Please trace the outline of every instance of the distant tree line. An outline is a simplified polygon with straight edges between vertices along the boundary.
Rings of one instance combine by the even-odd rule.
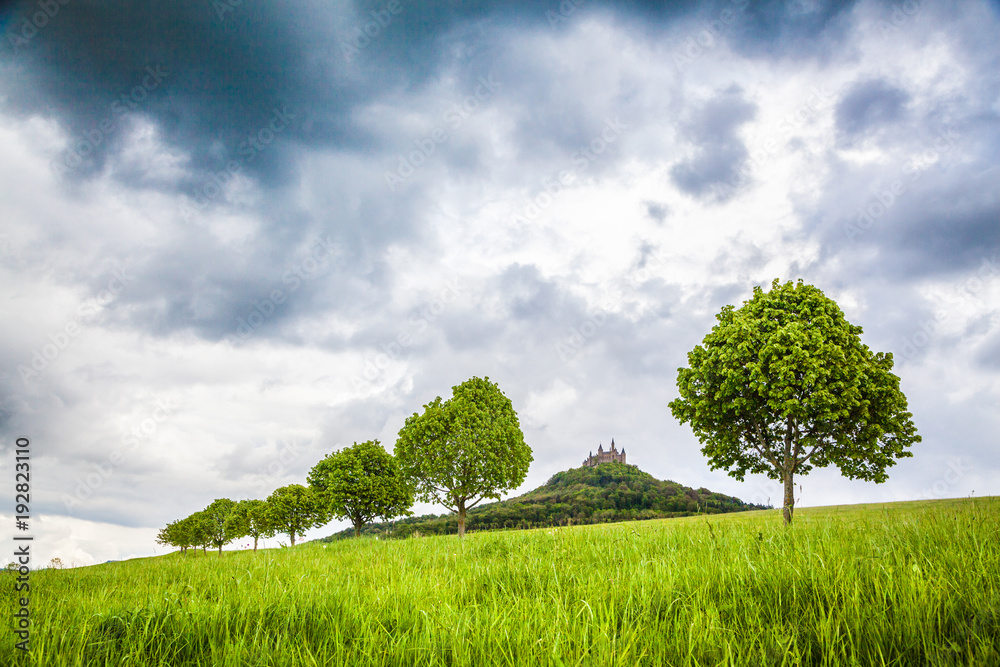
[[[631,465],[613,462],[591,467],[583,467],[557,473],[543,486],[519,497],[479,507],[469,513],[467,525],[469,530],[504,530],[628,521],[765,509],[765,506],[748,504],[734,497],[712,492],[706,488],[693,489],[671,481],[661,481]],[[458,531],[455,516],[424,515],[391,522],[366,526],[363,533],[393,538],[404,538],[415,534],[426,535],[454,534]],[[347,537],[346,531],[323,539],[327,541]]]
[[[467,511],[486,499],[499,499],[501,494],[522,484],[532,458],[511,403],[495,383],[475,377],[453,388],[452,397],[446,401],[438,397],[425,406],[423,414],[412,414],[400,431],[394,455],[390,455],[377,440],[364,441],[325,456],[309,472],[306,485],[294,484],[278,488],[265,500],[216,499],[207,507],[160,529],[156,542],[182,550],[200,547],[204,554],[210,546],[218,550],[237,539],[253,536],[255,552],[260,538],[286,533],[292,546],[308,529],[323,525],[335,518],[352,521],[354,536],[360,536],[363,528],[372,521],[408,516],[415,499],[439,502],[457,514],[457,532],[463,535]]]

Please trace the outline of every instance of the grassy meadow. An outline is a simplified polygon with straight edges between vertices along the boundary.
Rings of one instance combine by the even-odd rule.
[[[970,665],[1000,665],[1000,497],[800,509],[790,530],[784,527],[776,510],[612,524],[487,533],[381,541],[367,539],[305,544],[293,549],[162,556],[75,569],[32,572],[32,653],[15,652],[9,630],[0,651],[0,664],[57,666],[472,665]],[[12,576],[2,582],[7,619],[14,609]]]

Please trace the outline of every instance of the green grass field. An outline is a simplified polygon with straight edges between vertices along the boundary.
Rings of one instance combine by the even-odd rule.
[[[988,498],[799,509],[789,530],[773,511],[525,531],[469,534],[462,543],[454,535],[392,541],[350,540],[250,553],[172,555],[68,570],[32,572],[32,636],[30,656],[15,650],[9,630],[0,655],[2,665],[162,666],[363,665],[1000,665],[1000,498]],[[13,610],[12,579],[9,574],[3,588],[8,620]]]

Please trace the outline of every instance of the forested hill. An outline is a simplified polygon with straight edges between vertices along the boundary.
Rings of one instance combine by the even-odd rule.
[[[736,498],[712,492],[704,488],[696,490],[670,481],[661,481],[631,465],[616,463],[605,463],[593,468],[583,467],[557,473],[542,486],[518,497],[477,507],[468,512],[467,531],[490,530],[601,523],[741,511],[765,508],[745,503]],[[415,534],[448,534],[457,532],[457,519],[453,514],[412,517],[389,523],[368,525],[362,534],[405,537]],[[353,536],[352,528],[319,540],[326,541]]]

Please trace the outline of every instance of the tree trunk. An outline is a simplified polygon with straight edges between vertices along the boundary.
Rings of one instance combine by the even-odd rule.
[[[783,516],[785,525],[790,525],[792,521],[794,502],[794,490],[793,475],[789,470],[783,471],[784,491],[784,495]]]
[[[295,533],[294,531],[290,532],[291,547],[295,547]]]
[[[465,500],[461,500],[457,503],[458,511],[458,535],[460,539],[464,537],[465,532],[466,514]]]
[[[255,536],[254,547],[254,553],[256,553],[258,545],[258,541],[259,537],[257,536]]]
[[[361,529],[363,525],[363,522],[357,519],[354,523],[354,532],[356,538],[360,538],[361,534]]]
[[[218,554],[221,558],[222,552],[222,547],[221,543],[218,547]]]
[[[792,521],[794,505],[794,489],[793,476],[794,464],[792,452],[792,447],[795,430],[795,424],[793,420],[787,428],[784,440],[784,447],[781,476],[784,486],[783,518],[786,526],[790,525]]]

